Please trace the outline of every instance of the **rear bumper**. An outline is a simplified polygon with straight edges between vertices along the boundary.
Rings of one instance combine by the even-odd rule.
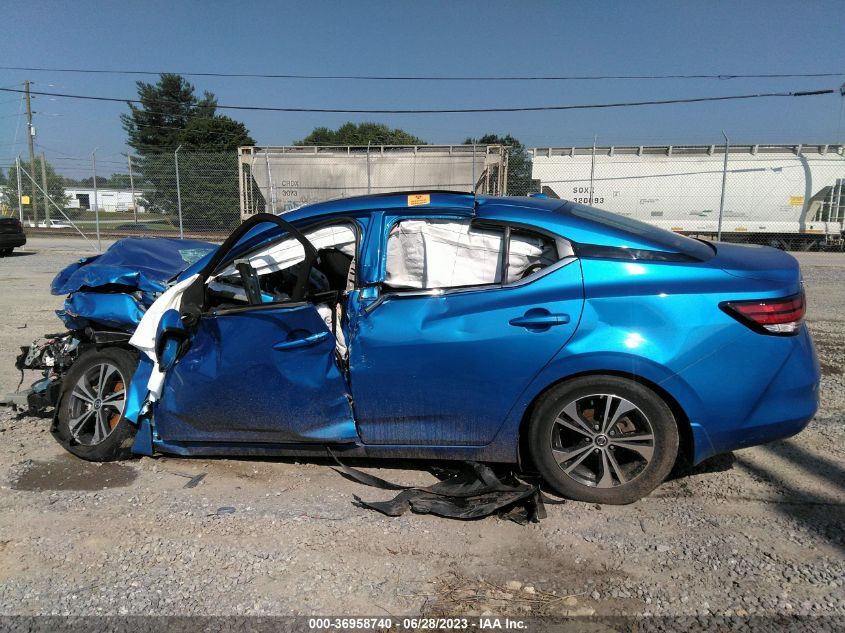
[[[9,234],[0,234],[0,249],[19,247],[25,245],[27,240],[25,234],[21,233],[13,233]]]
[[[762,394],[758,395],[748,413],[740,420],[714,420],[709,423],[691,423],[695,445],[694,464],[713,455],[782,439],[795,435],[806,427],[817,411],[819,402],[820,369],[811,337],[805,325],[797,336],[789,338],[792,349]],[[754,363],[766,364],[768,360],[764,355],[748,365],[747,372],[755,372]]]

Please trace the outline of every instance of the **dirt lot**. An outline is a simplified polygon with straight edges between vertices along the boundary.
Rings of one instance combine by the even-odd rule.
[[[790,440],[719,457],[663,485],[648,498],[626,507],[598,506],[574,502],[548,507],[549,519],[525,527],[491,518],[467,523],[417,515],[391,519],[353,505],[353,494],[369,499],[393,496],[343,479],[326,462],[298,463],[292,460],[219,460],[162,458],[98,465],[82,462],[63,452],[48,434],[49,420],[25,417],[0,407],[0,613],[7,614],[480,614],[487,612],[503,615],[578,614],[730,615],[803,614],[820,616],[814,627],[835,629],[845,616],[845,374],[845,255],[839,254],[800,255],[809,297],[809,321],[823,365],[822,409],[806,431]],[[53,312],[62,301],[49,295],[49,281],[60,268],[85,252],[76,241],[34,238],[27,251],[0,261],[0,393],[15,390],[19,377],[12,365],[17,346],[61,327]],[[417,483],[434,481],[421,464],[367,462],[363,465],[388,480]],[[185,487],[192,477],[205,474],[197,486]]]

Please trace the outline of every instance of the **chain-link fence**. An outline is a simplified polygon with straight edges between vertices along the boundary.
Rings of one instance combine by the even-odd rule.
[[[759,243],[794,249],[841,248],[845,221],[845,156],[842,145],[724,145],[703,146],[655,146],[536,148],[532,150],[532,188],[545,194],[597,207],[674,231],[732,241]]]
[[[3,198],[7,213],[19,216],[28,234],[82,235],[99,251],[103,240],[132,236],[161,236],[195,238],[221,241],[240,223],[238,157],[236,152],[190,152],[181,150],[127,157],[126,174],[120,174],[119,183],[115,183],[116,175],[104,179],[102,172],[98,175],[96,154],[91,157],[89,177],[82,181],[45,184],[26,162],[19,159],[11,166]]]
[[[4,194],[5,212],[21,216],[28,234],[82,234],[97,251],[105,240],[129,236],[171,236],[222,241],[240,221],[258,212],[284,213],[301,205],[345,196],[415,190],[451,190],[493,195],[525,195],[538,193],[598,207],[670,230],[726,240],[762,243],[793,249],[842,249],[845,224],[845,153],[842,145],[765,145],[549,147],[524,150],[495,145],[434,146],[245,147],[236,152],[199,152],[183,150],[127,157],[127,173],[105,179],[97,174],[96,154],[91,157],[91,178],[72,186],[17,160],[9,172]]]

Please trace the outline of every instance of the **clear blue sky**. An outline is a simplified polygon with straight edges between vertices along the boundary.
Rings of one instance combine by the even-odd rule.
[[[0,27],[0,65],[258,73],[502,75],[845,72],[845,22],[842,1],[732,2],[405,2],[234,2],[230,1],[50,2],[30,0],[6,5]],[[600,144],[719,143],[723,127],[737,142],[842,142],[845,124],[840,118],[842,97],[832,96],[546,113],[419,115],[355,115],[226,112],[245,123],[259,144],[289,144],[321,125],[334,127],[346,121],[372,120],[403,128],[433,143],[456,143],[487,132],[511,133],[529,146],[589,144],[596,133]],[[838,87],[844,77],[823,79],[518,82],[387,82],[190,78],[196,87],[214,92],[221,104],[379,108],[520,106],[638,100]],[[38,147],[66,175],[88,176],[88,166],[72,157],[86,157],[97,146],[103,172],[120,171],[127,150],[118,117],[126,105],[38,97],[34,102]],[[0,87],[18,86],[28,77],[36,90],[134,98],[136,76],[0,71]],[[0,93],[0,166],[6,167],[17,153],[26,156],[25,129],[15,94]]]

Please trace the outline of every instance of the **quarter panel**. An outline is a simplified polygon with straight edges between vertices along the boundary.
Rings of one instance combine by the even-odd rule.
[[[500,448],[516,441],[525,412],[533,400],[549,386],[574,374],[616,372],[638,376],[661,387],[676,400],[690,420],[696,444],[694,458],[696,462],[718,451],[734,448],[755,421],[762,406],[774,420],[791,418],[789,412],[774,413],[770,404],[763,404],[781,377],[800,340],[796,337],[761,336],[719,310],[719,302],[735,299],[787,296],[800,290],[798,282],[788,283],[755,279],[743,279],[705,265],[662,262],[633,262],[583,259],[586,307],[576,334],[523,393],[495,442]],[[797,382],[805,386],[812,381],[812,373],[799,367]],[[805,414],[803,403],[798,405],[797,416]]]

